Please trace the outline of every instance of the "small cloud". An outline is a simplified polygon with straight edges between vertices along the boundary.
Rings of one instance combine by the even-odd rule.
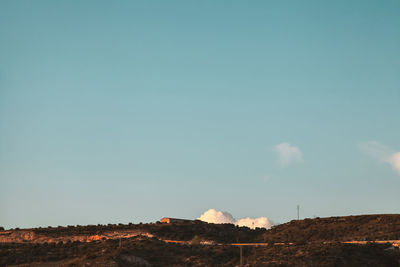
[[[378,161],[384,163],[389,163],[395,171],[397,171],[400,175],[400,152],[397,152],[385,145],[375,141],[371,141],[367,142],[364,142],[359,144],[359,149],[364,153],[374,158]]]
[[[241,226],[246,226],[252,229],[259,228],[263,228],[270,229],[273,224],[268,218],[264,217],[254,218],[250,218],[248,217],[246,218],[239,219],[236,221],[236,225]]]
[[[235,222],[234,217],[230,214],[231,213],[218,211],[214,209],[209,209],[201,215],[198,219],[206,222],[217,223],[221,224],[224,223],[229,223],[234,224]]]
[[[392,154],[388,160],[388,161],[396,171],[400,174],[400,152],[395,152],[397,153]]]
[[[303,158],[302,153],[298,147],[290,145],[289,143],[285,142],[275,146],[275,150],[277,151],[278,155],[278,162],[281,167],[284,167],[290,164],[295,162],[299,162],[303,161]]]

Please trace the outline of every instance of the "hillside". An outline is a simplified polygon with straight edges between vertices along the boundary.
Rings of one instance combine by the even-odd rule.
[[[34,244],[30,243],[14,243],[0,244],[0,266],[16,266],[20,267],[35,266],[57,266],[61,267],[72,266],[175,266],[239,266],[240,260],[239,248],[227,245],[219,246],[183,245],[163,242],[153,238],[130,238],[121,241],[117,240],[97,241],[90,242],[55,243]],[[334,243],[329,244],[315,244],[285,246],[243,247],[243,266],[358,266],[399,266],[400,256],[398,251],[393,250],[389,244],[373,244],[361,245]]]
[[[196,235],[203,239],[219,243],[250,242],[256,242],[262,234],[268,230],[259,228],[252,230],[247,227],[239,227],[232,224],[210,224],[199,221],[189,221],[180,223],[166,224],[161,223],[137,224],[117,224],[99,225],[55,227],[24,229],[14,229],[6,231],[0,231],[0,242],[33,242],[38,243],[49,242],[71,242],[78,241],[82,242],[111,239],[128,238],[138,236],[156,237],[162,239],[185,241],[189,241]]]
[[[166,224],[157,223],[143,224],[120,224],[56,227],[25,229],[11,229],[0,232],[0,266],[16,266],[20,267],[35,266],[186,266],[240,266],[240,245],[242,248],[243,266],[400,266],[400,258],[399,243],[387,240],[400,239],[400,215],[363,215],[357,216],[306,219],[278,225],[269,230],[261,229],[253,230],[246,227],[238,227],[231,224],[212,224],[196,221]],[[361,241],[367,239],[371,242],[346,243],[350,241]]]
[[[261,241],[268,242],[293,242],[300,243],[316,241],[338,241],[363,240],[367,241],[380,240],[400,240],[400,214],[394,214],[392,215],[368,215],[350,216],[323,218],[306,219],[302,220],[296,220],[283,224],[278,225],[263,234]]]

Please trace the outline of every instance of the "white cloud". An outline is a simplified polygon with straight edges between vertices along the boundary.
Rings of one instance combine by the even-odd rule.
[[[374,158],[380,162],[385,163],[389,163],[395,171],[397,171],[400,175],[400,152],[397,152],[387,146],[375,141],[370,141],[368,142],[360,143],[359,145],[359,149],[366,154],[367,154]]]
[[[388,161],[396,171],[400,174],[400,152],[395,152],[397,153],[392,154],[388,160]]]
[[[214,209],[209,209],[209,210],[203,213],[198,219],[206,222],[217,223],[230,223],[234,224],[235,222],[234,217],[230,214],[231,213],[218,211]]]
[[[285,142],[275,146],[275,150],[277,151],[278,155],[278,162],[281,167],[284,167],[292,163],[297,162],[301,162],[303,159],[302,153],[298,147],[290,145],[289,143]]]
[[[236,225],[241,226],[246,226],[253,229],[259,227],[259,228],[263,228],[270,229],[273,224],[269,219],[265,217],[253,218],[248,217],[246,218],[239,219],[236,221]]]
[[[246,226],[250,228],[255,228],[257,227],[269,229],[273,224],[269,219],[265,217],[253,218],[249,218],[249,217],[236,220],[233,217],[230,213],[218,211],[214,209],[210,209],[205,212],[198,218],[197,219],[205,222],[212,223],[227,223],[234,224],[240,226]]]

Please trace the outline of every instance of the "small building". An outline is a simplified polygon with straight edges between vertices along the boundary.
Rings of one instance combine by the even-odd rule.
[[[179,223],[188,222],[192,222],[192,220],[184,219],[182,219],[174,218],[165,217],[161,219],[160,222],[163,223]]]

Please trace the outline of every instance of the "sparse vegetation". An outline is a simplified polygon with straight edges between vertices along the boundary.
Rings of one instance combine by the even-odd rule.
[[[386,240],[396,240],[400,239],[400,215],[363,215],[361,216],[350,216],[340,217],[320,218],[300,220],[294,220],[290,222],[276,226],[264,234],[261,241],[270,242],[291,242],[302,243],[314,241],[340,241],[357,240],[361,241]]]
[[[122,239],[104,239],[91,242],[65,241],[36,243],[32,242],[16,243],[0,243],[0,266],[44,266],[80,266],[142,266],[239,266],[239,248],[229,244],[239,242],[269,242],[268,246],[258,246],[243,247],[243,260],[246,266],[399,266],[400,258],[399,249],[387,244],[368,243],[364,244],[347,244],[340,241],[371,239],[372,240],[399,239],[400,225],[400,215],[367,215],[357,216],[309,219],[291,222],[277,226],[270,230],[260,229],[253,230],[228,224],[209,224],[198,221],[172,224],[117,224],[58,227],[30,229],[36,235],[57,237],[99,233],[109,231],[115,232],[135,229],[154,234],[153,238],[139,235],[135,237]],[[187,241],[179,243],[165,243],[163,239]],[[203,241],[213,241],[208,245],[201,245]],[[23,229],[15,232],[20,233],[28,229]]]

